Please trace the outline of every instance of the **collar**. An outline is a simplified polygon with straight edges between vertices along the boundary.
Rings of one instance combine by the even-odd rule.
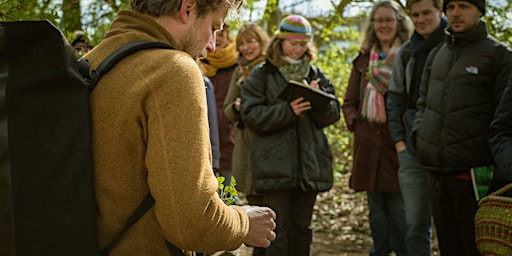
[[[445,35],[445,31],[447,24],[446,18],[443,17],[438,28],[426,39],[415,30],[412,35],[410,40],[411,42],[411,56],[416,56],[422,53],[428,53],[436,45],[443,41]]]
[[[109,30],[105,35],[104,39],[122,34],[126,35],[124,38],[132,37],[136,34],[139,40],[160,41],[165,42],[178,47],[177,43],[167,31],[167,30],[155,21],[148,15],[129,10],[120,10],[117,17],[113,21]]]
[[[445,40],[448,46],[457,47],[468,45],[476,41],[487,38],[488,33],[485,21],[480,21],[478,25],[468,31],[461,33],[455,33],[448,27],[445,31]]]

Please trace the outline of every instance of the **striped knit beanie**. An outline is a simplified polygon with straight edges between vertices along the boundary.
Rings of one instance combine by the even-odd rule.
[[[311,41],[313,37],[312,32],[311,25],[307,19],[299,15],[291,15],[284,18],[281,22],[279,28],[275,33],[275,36],[278,38],[290,40],[304,40]]]

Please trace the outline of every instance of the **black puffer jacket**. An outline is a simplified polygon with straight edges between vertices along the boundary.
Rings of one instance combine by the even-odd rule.
[[[432,51],[428,58],[420,89],[420,97],[417,104],[417,111],[413,128],[412,139],[415,143],[419,159],[425,167],[444,172],[462,171],[477,166],[490,165],[494,163],[488,142],[489,128],[494,111],[506,85],[508,77],[512,70],[512,55],[510,49],[506,50],[502,56],[497,56],[500,43],[488,35],[485,23],[481,22],[476,28],[462,34],[454,34],[447,30],[446,35],[446,42]]]
[[[493,178],[498,182],[500,187],[509,183],[512,183],[512,76],[511,74],[507,89],[505,90],[499,106],[496,111],[491,127],[490,141],[491,147],[496,163],[499,168],[497,168]],[[512,196],[512,190],[508,193]]]
[[[309,110],[297,117],[291,108],[289,102],[279,99],[278,96],[287,85],[287,83],[276,67],[267,61],[265,64],[255,67],[244,83],[241,91],[242,109],[242,119],[246,127],[255,133],[251,154],[253,169],[253,184],[255,192],[261,192],[299,187],[307,191],[326,191],[332,187],[333,179],[331,150],[322,128],[339,120],[340,116],[340,103],[336,100],[332,100],[330,106],[322,111]],[[317,68],[311,65],[310,75],[306,80],[310,81],[320,77],[320,87],[323,91],[334,94],[334,88],[327,77]]]

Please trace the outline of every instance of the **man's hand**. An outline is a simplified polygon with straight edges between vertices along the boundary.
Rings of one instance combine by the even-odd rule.
[[[233,105],[236,111],[240,112],[241,110],[241,98],[239,97],[237,97],[234,102],[234,105]]]
[[[395,145],[395,146],[397,153],[399,153],[405,150],[406,150],[406,145],[404,141],[398,141]]]
[[[276,220],[276,215],[274,211],[267,207],[249,206],[241,206],[246,212],[249,218],[249,231],[245,239],[244,243],[248,246],[268,248],[276,237],[276,235],[274,231],[276,227],[275,218]]]

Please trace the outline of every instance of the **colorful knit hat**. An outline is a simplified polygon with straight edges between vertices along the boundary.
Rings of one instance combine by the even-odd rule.
[[[486,5],[485,0],[459,0],[461,1],[465,1],[473,4],[482,12],[482,16],[485,15],[486,7]],[[443,10],[446,15],[446,8],[449,2],[454,1],[454,0],[444,0],[443,6]],[[456,1],[458,0],[455,0]]]
[[[284,18],[281,22],[279,28],[275,33],[275,36],[278,38],[292,40],[304,40],[311,41],[313,37],[312,32],[311,25],[307,19],[299,15],[291,15]]]

